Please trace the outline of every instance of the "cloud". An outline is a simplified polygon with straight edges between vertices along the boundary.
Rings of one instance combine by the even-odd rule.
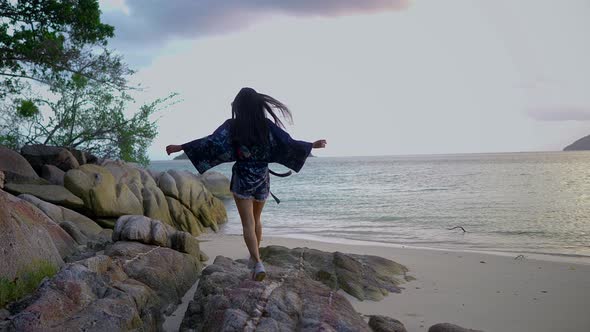
[[[529,109],[528,114],[533,119],[540,121],[590,121],[590,108],[586,108],[573,106],[566,107],[541,107]]]
[[[182,0],[170,1],[148,0],[102,0],[101,5],[104,11],[103,17],[104,21],[115,26],[117,42],[121,44],[142,44],[146,46],[156,46],[169,39],[176,38],[184,38],[191,39],[209,35],[221,34],[239,30],[248,26],[273,14],[281,14],[293,16],[326,17],[333,17],[358,14],[364,14],[405,9],[409,4],[410,0],[286,0],[279,1],[269,0]],[[121,7],[125,10],[115,10]]]

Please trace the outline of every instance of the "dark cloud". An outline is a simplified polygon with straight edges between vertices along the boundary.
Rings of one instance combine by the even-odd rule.
[[[104,15],[104,21],[115,26],[117,43],[156,45],[170,38],[195,38],[206,35],[220,34],[238,30],[266,17],[271,14],[282,14],[294,16],[320,16],[329,17],[397,10],[406,8],[410,0],[248,0],[178,0],[172,1],[150,0],[126,0],[130,15],[119,12],[108,11]]]
[[[528,111],[529,116],[536,120],[543,121],[590,121],[590,108],[574,107],[561,107],[563,108],[549,107],[544,108],[535,108]]]

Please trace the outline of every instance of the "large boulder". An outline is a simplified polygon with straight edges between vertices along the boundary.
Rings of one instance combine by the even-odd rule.
[[[0,192],[0,277],[12,280],[18,276],[19,272],[30,268],[31,264],[35,262],[47,262],[58,267],[64,264],[62,257],[48,229],[55,233],[54,227],[48,227],[48,217],[27,202],[1,190]]]
[[[204,183],[206,187],[212,194],[218,198],[223,199],[231,198],[232,194],[230,190],[230,180],[223,174],[219,172],[213,171],[208,171],[198,177]]]
[[[192,255],[184,254],[169,248],[152,246],[136,242],[118,241],[111,246],[105,249],[105,254],[111,257],[120,259],[125,262],[123,269],[128,276],[145,284],[155,292],[164,304],[162,310],[167,314],[172,313],[186,292],[196,281],[200,273],[202,267],[198,258]]]
[[[83,200],[85,208],[89,214],[95,217],[104,217],[109,218],[132,214],[136,215],[143,214],[142,202],[138,198],[125,183],[117,183],[112,173],[107,169],[97,165],[87,164],[81,166],[77,169],[73,169],[67,172],[64,179],[64,184],[66,188]]]
[[[41,177],[46,180],[51,184],[62,186],[64,185],[64,182],[65,172],[55,166],[47,164],[48,165],[43,165],[41,171]]]
[[[212,195],[197,175],[187,171],[169,170],[168,171],[160,173],[157,179],[157,184],[164,194],[166,198],[175,227],[179,229],[190,233],[194,235],[200,235],[206,228],[210,228],[217,232],[219,224],[225,222],[227,218],[225,207],[221,201]]]
[[[397,293],[401,292],[399,285],[412,278],[406,274],[409,270],[404,266],[395,262],[378,256],[347,254],[339,252],[330,253],[308,248],[299,248],[291,249],[281,246],[270,246],[259,249],[262,259],[269,264],[285,268],[298,264],[302,265],[302,272],[312,279],[317,280],[336,290],[340,289],[362,301],[366,299],[376,301],[380,300],[391,292]]]
[[[250,280],[250,271],[245,264],[218,255],[212,265],[203,270],[196,293],[185,314],[180,331],[333,331],[370,331],[369,327],[360,314],[356,312],[348,300],[336,291],[317,281],[311,279],[295,264],[286,269],[267,264],[267,278],[263,283]]]
[[[41,180],[30,164],[25,158],[15,151],[2,146],[0,146],[0,171],[3,171],[5,175],[5,182],[7,183],[11,182],[18,183],[39,183]]]
[[[100,164],[113,174],[116,183],[125,183],[143,205],[143,215],[147,216],[154,219],[160,220],[169,225],[173,225],[173,221],[169,211],[169,207],[164,194],[160,189],[149,172],[133,164],[120,161],[106,160]]]
[[[29,194],[51,203],[74,209],[81,209],[84,205],[82,199],[78,197],[64,187],[56,185],[23,184],[11,183],[5,184],[5,190],[16,195],[25,194]]]
[[[29,202],[34,205],[46,214],[51,219],[58,224],[68,221],[76,225],[77,229],[85,236],[88,238],[95,238],[103,229],[98,224],[89,218],[79,213],[61,206],[46,202],[34,196],[26,194],[18,195],[18,197]]]
[[[177,251],[189,254],[199,258],[200,252],[198,240],[188,233],[176,230],[175,228],[160,221],[143,216],[128,215],[119,218],[114,228],[112,238],[113,242],[122,241],[131,241],[171,248]]]
[[[80,165],[77,160],[72,154],[72,153],[65,148],[42,145],[27,145],[22,148],[21,151],[22,156],[27,159],[37,174],[41,174],[43,165],[48,164],[53,165],[64,171],[67,171],[71,169],[78,168]]]

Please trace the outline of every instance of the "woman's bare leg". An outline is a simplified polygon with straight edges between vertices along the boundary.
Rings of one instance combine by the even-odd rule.
[[[257,262],[261,261],[259,256],[258,245],[258,241],[256,236],[255,227],[255,220],[253,210],[253,199],[241,199],[235,196],[234,198],[241,220],[243,228],[243,236],[248,249],[252,258]]]
[[[265,204],[265,201],[253,201],[253,211],[255,223],[255,230],[258,246],[259,248],[262,238],[262,230],[261,215],[263,208]]]

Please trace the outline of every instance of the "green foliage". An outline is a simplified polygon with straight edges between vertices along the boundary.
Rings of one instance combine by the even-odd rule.
[[[67,147],[84,150],[100,157],[118,159],[148,165],[147,149],[157,134],[156,113],[176,102],[176,93],[141,106],[133,114],[128,111],[134,104],[134,99],[128,94],[96,81],[92,81],[80,76],[74,76],[71,80],[55,79],[50,87],[55,99],[39,98],[31,98],[24,101],[16,100],[17,105],[0,110],[0,143],[16,150],[26,144],[41,144]],[[31,115],[23,117],[22,112]],[[36,105],[41,105],[41,113]]]
[[[42,280],[46,277],[51,277],[56,274],[58,270],[57,267],[50,263],[45,261],[35,261],[26,268],[19,272],[14,280],[9,280],[5,278],[0,278],[0,308],[2,308],[9,303],[20,299],[36,290]]]
[[[20,117],[27,118],[33,117],[39,113],[39,109],[32,100],[22,100],[20,104],[20,105],[17,106],[17,113]]]
[[[114,28],[101,22],[98,0],[32,0],[26,1],[0,0],[0,76],[4,77],[0,84],[0,98],[12,94],[17,94],[24,88],[23,79],[46,83],[57,76],[68,77],[72,75],[78,75],[107,84],[121,87],[126,84],[126,75],[132,73],[120,59],[105,48],[108,38],[114,37]]]

